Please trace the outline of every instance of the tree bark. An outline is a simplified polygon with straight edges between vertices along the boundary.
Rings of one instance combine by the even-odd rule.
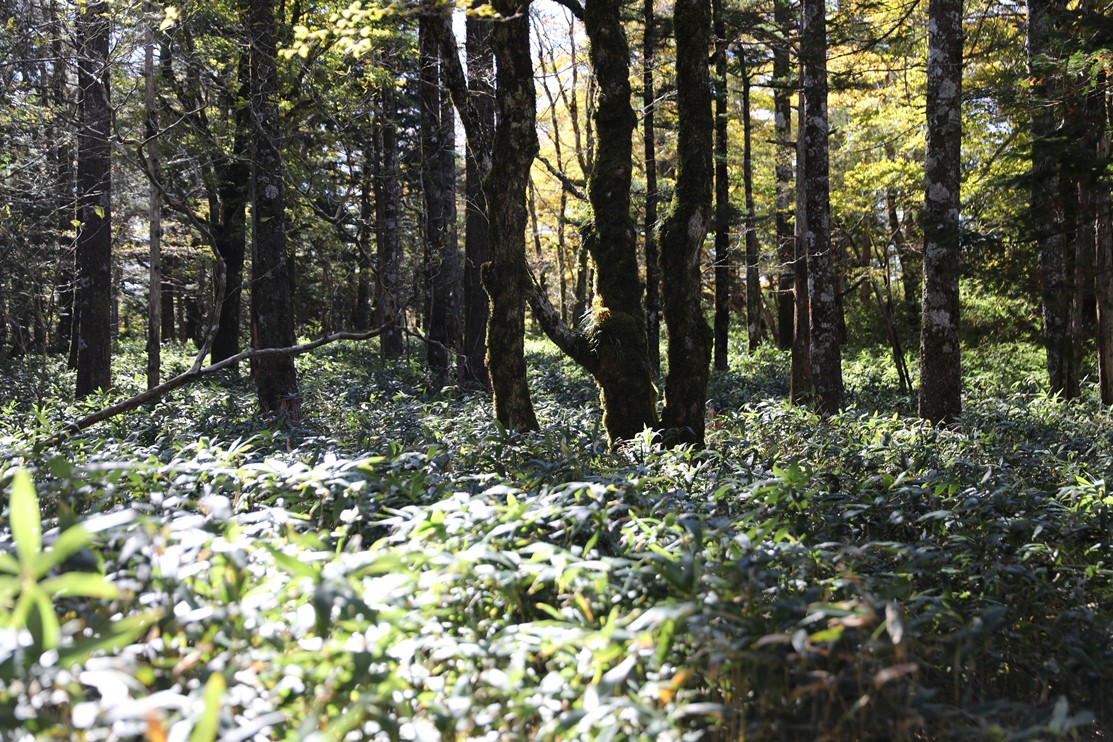
[[[654,75],[656,36],[656,23],[654,7],[654,0],[644,0],[643,5],[643,121],[644,161],[646,184],[644,237],[645,241],[644,255],[646,268],[646,292],[645,305],[647,325],[647,344],[651,368],[655,378],[660,376],[660,270],[657,238],[659,198],[657,180],[655,113],[656,105]]]
[[[954,419],[961,413],[961,381],[959,328],[960,201],[961,99],[962,55],[962,0],[930,0],[927,111],[927,143],[925,161],[924,280],[921,328],[921,381],[919,395],[919,416],[936,422],[946,422]]]
[[[374,315],[376,324],[385,325],[389,319],[396,317],[401,308],[400,262],[401,256],[400,235],[401,188],[399,176],[397,96],[392,87],[388,86],[382,90],[378,132],[379,159],[375,180],[377,275]],[[380,338],[380,353],[385,358],[398,358],[404,353],[401,319],[387,327]]]
[[[1094,194],[1095,218],[1095,281],[1097,312],[1097,356],[1100,397],[1103,405],[1113,405],[1113,212],[1108,184],[1103,180],[1099,180]],[[1097,91],[1101,101],[1095,109],[1098,119],[1092,123],[1098,133],[1095,152],[1098,163],[1104,164],[1109,162],[1111,151],[1108,123],[1109,116],[1107,100],[1108,90],[1108,81],[1104,74],[1099,79]]]
[[[443,23],[440,10],[426,9],[419,22],[419,78],[421,161],[421,178],[425,221],[424,226],[425,236],[423,264],[425,299],[425,332],[431,342],[425,345],[429,387],[437,391],[449,383],[451,362],[450,351],[455,348],[455,300],[456,268],[454,218],[455,209],[453,120],[450,109],[446,117],[446,88],[442,78],[437,25]]]
[[[466,164],[466,202],[464,291],[464,323],[461,380],[466,384],[476,385],[490,391],[490,380],[486,362],[487,347],[486,342],[487,325],[490,312],[488,297],[482,286],[481,268],[490,258],[490,240],[486,201],[482,184],[491,155],[489,150],[495,124],[494,91],[494,58],[490,43],[491,21],[469,17],[466,22],[466,52],[468,71],[468,94],[476,115],[476,123],[482,130],[482,141],[474,142],[468,137]],[[487,152],[476,152],[477,147],[486,147]]]
[[[161,372],[161,301],[162,265],[161,238],[161,194],[158,187],[161,172],[159,145],[157,139],[158,127],[156,100],[156,77],[154,59],[154,5],[148,1],[145,6],[145,26],[144,65],[147,154],[148,165],[154,177],[149,184],[149,267],[147,333],[147,387],[152,388],[158,385]]]
[[[757,232],[753,186],[752,120],[750,115],[751,105],[751,71],[743,57],[741,74],[743,87],[742,91],[744,142],[743,176],[746,213],[744,220],[747,298],[747,330],[749,351],[754,353],[765,334],[763,324],[763,307],[760,278],[760,249]]]
[[[830,227],[827,89],[826,55],[827,51],[825,8],[824,0],[802,0],[801,50],[805,107],[802,131],[806,151],[803,168],[807,211],[805,238],[808,266],[810,334],[809,352],[815,409],[822,415],[834,415],[843,405],[843,384],[841,368],[841,351],[838,336],[838,312]]]
[[[722,10],[722,0],[712,0],[712,11],[715,40],[714,131],[714,217],[715,221],[714,264],[715,291],[713,359],[714,368],[719,371],[727,371],[728,367],[731,290],[734,269],[730,245],[731,207],[729,197],[728,156],[727,74],[726,33]]]
[[[484,182],[490,226],[490,261],[483,266],[483,282],[490,299],[487,365],[491,381],[496,419],[506,428],[518,431],[536,430],[538,425],[527,383],[524,353],[525,305],[531,287],[526,260],[525,232],[527,219],[526,192],[530,169],[538,148],[535,117],[535,97],[528,13],[511,0],[496,0],[494,8],[505,17],[493,25],[492,42],[496,59],[496,126],[491,154],[491,169]]]
[[[252,261],[253,277],[251,311],[256,350],[294,346],[293,307],[286,237],[283,173],[278,112],[278,78],[276,64],[276,24],[273,0],[247,0],[247,12],[251,82],[250,112],[253,128],[251,195],[252,199]],[[301,399],[293,360],[288,356],[263,355],[254,359],[254,373],[261,409],[265,413],[280,413],[293,421],[301,418]]]
[[[812,390],[810,351],[810,311],[807,242],[807,186],[805,165],[807,157],[804,134],[805,108],[804,94],[801,90],[798,105],[797,167],[798,176],[796,180],[795,250],[793,263],[794,301],[794,331],[791,361],[790,398],[795,403],[800,404],[811,398]]]
[[[791,112],[792,69],[788,40],[791,30],[791,10],[788,0],[774,0],[774,24],[779,35],[773,49],[774,120],[775,134],[775,228],[777,243],[777,257],[779,266],[777,304],[777,337],[779,346],[783,349],[793,348],[794,324],[795,237],[791,223],[793,163]]]
[[[704,444],[706,396],[712,345],[711,329],[704,318],[701,306],[701,249],[711,220],[712,192],[712,147],[714,124],[712,113],[708,63],[711,23],[711,8],[708,0],[677,0],[674,17],[677,45],[677,96],[678,126],[676,191],[662,230],[661,247],[662,272],[666,279],[663,287],[664,313],[668,334],[668,371],[665,384],[665,404],[662,420],[667,439],[699,445]]]
[[[76,348],[76,397],[84,397],[99,389],[106,390],[111,387],[111,357],[113,308],[111,178],[111,135],[112,111],[109,102],[109,52],[110,30],[109,8],[106,2],[95,0],[77,11],[79,90],[78,170],[79,227],[77,241],[77,270],[76,293],[77,319]]]

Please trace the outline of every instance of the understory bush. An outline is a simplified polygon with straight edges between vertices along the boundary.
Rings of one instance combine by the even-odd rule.
[[[584,375],[539,343],[530,343],[531,382],[543,428],[532,434],[507,433],[491,420],[484,396],[456,389],[424,394],[417,359],[385,364],[367,346],[336,344],[302,361],[306,419],[295,426],[255,417],[251,384],[231,375],[196,385],[58,444],[48,439],[81,410],[60,400],[68,382],[53,358],[4,371],[7,405],[0,416],[0,481],[6,508],[0,539],[0,737],[19,739],[753,740],[1097,739],[1113,731],[1113,501],[1106,484],[1113,467],[1113,419],[1090,387],[1077,403],[1050,398],[1039,382],[1039,354],[1027,345],[978,347],[967,355],[965,412],[957,426],[938,429],[915,419],[883,349],[866,349],[847,359],[848,410],[825,421],[786,402],[787,355],[765,347],[712,381],[708,448],[666,448],[649,432],[615,452],[605,448],[596,393]],[[137,346],[117,370],[121,394],[144,383]]]

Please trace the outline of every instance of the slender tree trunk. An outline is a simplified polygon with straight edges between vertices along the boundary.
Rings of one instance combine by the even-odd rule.
[[[751,103],[751,70],[742,59],[742,91],[744,142],[743,176],[746,213],[744,224],[746,265],[748,347],[751,353],[755,351],[765,334],[762,317],[763,307],[760,278],[760,248],[757,235],[753,185],[752,122],[750,113]]]
[[[922,262],[906,238],[904,227],[898,214],[896,195],[892,189],[886,189],[886,203],[888,224],[892,241],[899,259],[904,303],[909,327],[918,334],[920,329],[922,270]]]
[[[1097,311],[1097,355],[1100,396],[1103,405],[1113,405],[1113,213],[1108,182],[1099,178],[1095,192],[1095,280]],[[1098,133],[1096,144],[1096,159],[1099,164],[1108,164],[1111,152],[1110,139],[1108,128],[1108,80],[1103,74],[1099,79],[1097,91],[1101,101],[1095,111],[1099,118],[1092,123]]]
[[[447,102],[447,89],[443,82],[436,25],[444,22],[438,16],[440,10],[426,10],[419,24],[422,187],[425,217],[425,247],[424,264],[425,298],[426,357],[430,387],[438,391],[450,382],[451,351],[455,349],[455,291],[456,285],[454,159],[453,116]]]
[[[403,354],[402,319],[397,316],[400,310],[400,264],[401,256],[400,235],[401,189],[399,173],[397,121],[398,117],[396,92],[388,86],[382,90],[378,131],[379,161],[375,180],[377,277],[375,307],[375,325],[383,325],[393,318],[398,320],[380,335],[380,351],[384,358],[397,358]]]
[[[74,181],[72,145],[68,133],[71,129],[64,123],[71,117],[67,95],[67,61],[63,45],[62,23],[57,1],[51,0],[48,6],[53,66],[50,84],[50,101],[60,125],[56,126],[51,153],[54,180],[58,266],[56,285],[58,308],[57,347],[65,353],[72,346],[74,317],[74,241],[68,237],[75,216],[73,195]],[[73,354],[69,368],[76,369],[76,356]]]
[[[462,381],[490,390],[490,382],[486,361],[487,348],[486,341],[487,325],[490,311],[488,297],[482,286],[481,268],[490,259],[489,230],[486,201],[482,184],[485,173],[480,161],[490,162],[489,149],[495,123],[494,90],[494,58],[490,43],[491,21],[469,17],[466,22],[466,48],[469,97],[476,113],[476,120],[485,135],[482,144],[468,141],[466,165],[466,202],[464,290],[464,328],[462,368]],[[478,153],[474,151],[475,146],[487,146],[488,152]]]
[[[293,307],[286,237],[283,173],[278,112],[278,78],[276,64],[276,26],[274,0],[247,0],[248,37],[250,41],[250,111],[253,128],[251,195],[252,199],[252,263],[253,275],[251,313],[256,349],[294,346]],[[261,408],[264,413],[277,412],[294,421],[301,418],[301,399],[293,360],[289,357],[261,356],[254,361],[254,373]]]
[[[149,1],[146,6],[144,60],[147,154],[148,166],[154,177],[149,184],[149,288],[147,335],[147,385],[149,389],[159,385],[161,370],[161,314],[162,304],[160,295],[162,278],[161,233],[161,196],[157,182],[161,179],[160,154],[158,140],[158,114],[156,106],[156,77],[154,61],[154,7]]]
[[[783,350],[793,347],[794,323],[795,238],[791,223],[793,165],[792,130],[792,107],[791,103],[792,75],[790,52],[787,40],[791,30],[791,8],[788,0],[774,0],[774,24],[779,34],[778,39],[773,48],[774,121],[776,149],[775,154],[775,228],[777,243],[777,258],[779,266],[777,303],[778,343]]]
[[[919,395],[919,416],[941,423],[952,420],[961,413],[961,377],[959,340],[960,184],[962,42],[962,0],[930,0],[927,111],[927,143],[925,161],[924,271],[923,309],[921,331],[921,381]]]
[[[712,345],[711,329],[704,318],[701,306],[701,255],[703,242],[711,221],[713,167],[712,146],[714,123],[712,113],[708,63],[711,25],[711,9],[709,0],[677,0],[674,17],[677,45],[678,162],[676,188],[670,212],[662,227],[661,250],[662,272],[666,279],[663,288],[665,320],[668,331],[668,371],[665,384],[665,405],[661,423],[677,441],[702,445],[704,441],[706,396]]]
[[[812,390],[810,351],[810,308],[807,243],[807,186],[805,165],[807,157],[804,134],[805,106],[803,91],[799,97],[797,149],[796,220],[795,248],[793,264],[794,302],[794,332],[791,359],[790,397],[794,403],[800,404],[811,398]]]
[[[722,11],[722,0],[712,0],[712,11],[716,50],[714,56],[715,61],[714,106],[714,159],[715,217],[714,263],[715,293],[713,366],[717,371],[727,371],[729,363],[729,334],[731,295],[734,269],[730,246],[731,208],[729,193],[728,157],[727,72],[726,34]]]
[[[643,119],[644,161],[646,184],[645,211],[645,238],[646,296],[645,303],[649,360],[655,378],[660,376],[660,270],[657,239],[659,194],[658,194],[655,132],[655,111],[656,107],[654,75],[656,36],[656,23],[654,7],[654,0],[643,0],[644,33],[643,38]]]
[[[112,112],[109,102],[109,71],[110,11],[106,2],[97,0],[88,3],[77,11],[80,122],[78,136],[78,169],[79,227],[77,241],[77,267],[76,300],[78,323],[76,337],[77,397],[84,397],[99,389],[111,388],[111,361],[113,298],[111,194],[111,134]]]
[[[371,327],[372,273],[371,246],[374,224],[374,182],[378,157],[375,124],[372,120],[366,122],[363,146],[359,198],[359,226],[357,234],[356,254],[357,272],[354,302],[351,317],[353,327],[358,331],[365,331]]]
[[[491,381],[496,419],[506,428],[519,431],[537,430],[538,425],[527,383],[524,353],[525,309],[530,283],[526,259],[525,231],[527,218],[526,189],[533,160],[537,152],[535,97],[528,12],[509,0],[497,0],[494,8],[508,19],[493,24],[492,43],[496,59],[496,120],[490,172],[484,182],[490,225],[490,261],[483,267],[483,282],[491,301],[487,340],[488,351],[487,364]]]
[[[806,229],[804,233],[808,265],[810,336],[809,356],[816,411],[823,415],[835,414],[843,405],[843,384],[841,368],[841,351],[838,336],[838,312],[830,227],[826,47],[825,0],[802,0],[801,50],[805,107],[802,131],[806,152],[802,171],[806,189]]]

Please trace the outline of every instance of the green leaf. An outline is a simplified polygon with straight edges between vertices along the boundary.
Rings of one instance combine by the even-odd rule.
[[[226,682],[222,674],[214,671],[210,676],[203,691],[204,708],[200,718],[195,725],[190,738],[190,742],[214,742],[218,734],[221,700],[226,691]]]
[[[268,544],[263,544],[264,548],[272,555],[279,567],[296,576],[306,577],[316,581],[319,573],[310,566]]]
[[[62,533],[50,550],[41,556],[35,565],[33,573],[37,579],[92,542],[92,536],[82,526],[73,526]]]
[[[48,595],[56,597],[68,597],[72,596],[111,599],[118,597],[119,591],[105,576],[96,573],[74,572],[47,579],[40,583],[40,587]]]
[[[30,613],[27,627],[31,632],[36,647],[41,651],[53,650],[59,645],[61,638],[61,628],[50,597],[40,586],[35,585],[26,592],[32,598],[34,609]]]
[[[18,558],[24,570],[33,565],[41,550],[41,522],[37,499],[30,476],[25,470],[17,470],[14,475],[10,500],[10,513],[12,534],[16,544]]]
[[[0,552],[0,572],[4,572],[9,574],[16,575],[20,574],[20,565],[16,559],[6,552]]]
[[[84,663],[87,658],[93,654],[102,651],[111,653],[134,642],[145,630],[159,618],[161,612],[149,611],[145,613],[115,622],[105,633],[77,641],[71,646],[59,652],[59,666],[65,668]]]

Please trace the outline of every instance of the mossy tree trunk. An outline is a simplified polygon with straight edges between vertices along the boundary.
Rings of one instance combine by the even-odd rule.
[[[662,420],[667,439],[699,445],[704,443],[706,398],[713,336],[701,308],[701,260],[702,246],[711,221],[712,191],[712,149],[714,122],[712,115],[708,62],[711,24],[711,8],[708,0],[676,0],[674,22],[676,36],[678,133],[676,186],[668,215],[663,224],[661,240],[664,315],[668,334],[668,370],[665,382],[665,404]]]
[[[828,139],[826,10],[824,0],[802,0],[801,50],[803,87],[805,106],[802,132],[806,157],[802,168],[806,197],[806,228],[804,232],[807,258],[810,331],[809,356],[815,408],[821,415],[829,415],[838,411],[843,405],[843,386],[836,284],[830,226]]]
[[[251,314],[256,348],[281,348],[294,346],[293,307],[285,223],[284,193],[278,107],[278,78],[276,62],[277,27],[273,0],[247,0],[248,37],[250,41],[251,119],[254,125],[252,155],[252,264],[253,276]],[[301,417],[301,399],[293,359],[287,356],[260,356],[254,360],[254,374],[262,411],[280,413],[295,421]]]
[[[936,422],[952,421],[961,411],[961,380],[959,334],[960,194],[962,47],[962,0],[930,0],[927,105],[927,141],[925,157],[924,268],[923,309],[921,323],[921,381],[919,395],[919,416]]]
[[[582,333],[565,326],[542,292],[535,290],[530,299],[542,328],[567,353],[591,374],[601,389],[604,426],[613,445],[657,425],[656,400],[646,336],[646,319],[642,304],[643,291],[639,273],[636,230],[631,213],[632,135],[636,120],[631,104],[629,49],[621,18],[621,0],[587,0],[583,19],[590,43],[590,58],[598,89],[598,103],[593,113],[595,146],[587,190],[593,213],[581,236],[595,264],[595,296],[588,323]]]
[[[527,383],[524,353],[524,308],[531,287],[526,258],[525,230],[527,220],[526,191],[531,166],[538,149],[535,116],[535,96],[528,13],[512,2],[498,0],[493,6],[504,18],[493,24],[492,39],[496,64],[496,126],[491,154],[491,168],[483,183],[489,218],[490,261],[483,266],[483,282],[490,299],[490,313],[487,332],[487,361],[493,392],[496,419],[505,427],[519,431],[535,430],[538,426]]]

